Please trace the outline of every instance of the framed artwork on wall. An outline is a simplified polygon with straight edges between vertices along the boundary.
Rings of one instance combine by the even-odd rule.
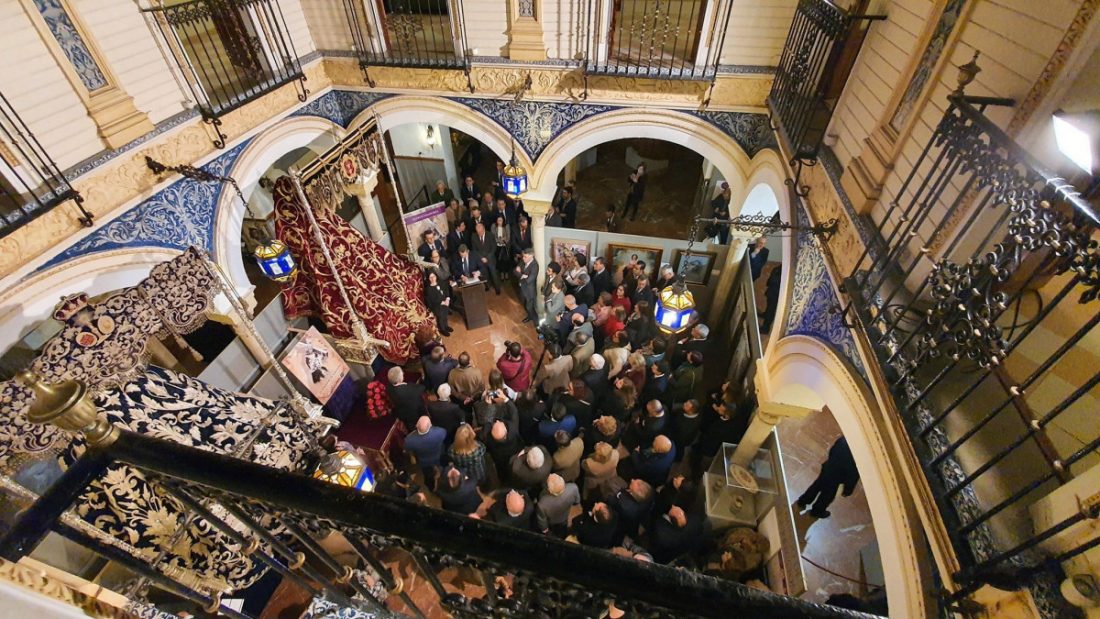
[[[590,241],[557,238],[553,238],[550,243],[550,260],[555,261],[562,265],[563,269],[571,268],[574,263],[573,261],[576,254],[582,254],[586,257],[588,266],[591,267],[591,245]]]
[[[692,284],[705,285],[709,282],[710,276],[717,258],[717,252],[686,250],[676,249],[672,266],[677,275],[683,269],[686,283]]]
[[[607,247],[607,257],[609,268],[616,281],[621,277],[623,267],[633,260],[645,263],[645,274],[652,281],[656,272],[660,269],[663,249],[659,247],[639,246],[613,243],[609,243]]]

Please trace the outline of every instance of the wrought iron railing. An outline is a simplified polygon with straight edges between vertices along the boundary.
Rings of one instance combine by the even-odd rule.
[[[343,0],[344,13],[352,40],[353,50],[369,83],[374,85],[369,73],[370,66],[390,66],[424,68],[445,68],[470,70],[465,31],[465,21],[461,1],[439,0],[371,0],[367,2]]]
[[[1084,503],[1073,517],[1051,526],[1034,526],[1029,508],[1094,461],[1100,442],[1094,426],[1073,422],[1076,415],[1094,415],[1100,379],[1096,326],[1100,320],[1100,248],[1097,211],[1070,186],[1019,147],[983,114],[988,105],[1012,105],[1011,100],[964,96],[959,90],[894,197],[875,218],[878,241],[870,244],[844,282],[852,316],[865,333],[886,378],[964,569],[954,579],[962,585],[951,599],[964,597],[983,583],[1020,586],[1057,572],[1059,563],[1097,546],[1100,537],[1048,554],[1040,547],[1073,525],[1100,516],[1100,505]]]
[[[638,617],[867,617],[862,614],[780,596],[686,570],[621,558],[611,553],[317,480],[302,474],[272,468],[124,430],[112,444],[88,452],[26,510],[0,542],[0,556],[16,561],[32,550],[51,530],[118,563],[146,581],[209,612],[238,618],[250,616],[225,606],[221,595],[181,581],[173,570],[99,539],[64,515],[89,484],[102,477],[112,463],[124,463],[140,472],[158,493],[170,495],[187,508],[195,526],[222,534],[233,542],[233,547],[213,549],[223,558],[242,552],[315,598],[322,597],[331,605],[363,611],[369,617],[425,616],[430,609],[417,604],[402,583],[423,579],[435,595],[417,595],[457,617],[598,617],[607,611],[609,603]],[[340,563],[317,539],[339,537],[360,567]],[[401,597],[400,603],[385,604],[377,588],[367,586],[358,573],[369,568],[379,576],[385,589]],[[463,571],[464,593],[448,591],[438,572],[450,567]],[[395,554],[414,577],[403,582],[387,564]]]
[[[584,31],[588,33],[583,54],[585,74],[695,80],[711,80],[715,78],[734,0],[588,0],[585,6]]]
[[[0,239],[8,235],[65,202],[70,201],[77,207],[79,221],[86,226],[92,226],[92,215],[83,208],[83,200],[5,97],[0,93]]]
[[[154,7],[142,9],[154,25],[169,63],[177,69],[204,119],[219,133],[215,145],[223,149],[226,136],[220,132],[220,117],[290,82],[298,82],[299,100],[305,101],[309,93],[305,85],[306,79],[278,0],[189,0],[182,2],[155,1]]]
[[[870,21],[886,19],[881,15],[865,15],[861,11],[868,1],[857,2],[852,12],[843,10],[829,0],[800,0],[786,41],[767,102],[772,122],[786,151],[799,166],[814,164],[838,99],[853,66]]]

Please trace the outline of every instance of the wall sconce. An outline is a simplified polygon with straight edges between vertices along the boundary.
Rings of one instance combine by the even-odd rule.
[[[425,138],[425,144],[430,147],[434,148],[436,144],[437,140],[437,134],[434,125],[428,123]]]
[[[1060,152],[1077,166],[1089,174],[1093,175],[1097,174],[1100,157],[1100,110],[1077,113],[1069,113],[1059,110],[1053,113],[1053,126],[1056,143]]]

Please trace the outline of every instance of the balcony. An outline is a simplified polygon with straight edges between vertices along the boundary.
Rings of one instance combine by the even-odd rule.
[[[959,91],[949,97],[949,107],[892,201],[875,216],[877,237],[842,283],[851,303],[844,310],[869,342],[925,474],[962,569],[951,577],[957,586],[946,602],[956,604],[984,584],[1014,588],[1059,576],[1059,564],[1096,546],[1100,539],[1083,534],[1079,524],[1100,515],[1100,506],[1088,502],[1087,477],[1073,482],[1099,461],[1100,433],[1089,419],[1095,414],[1100,384],[1097,293],[1100,288],[1100,218],[1095,207],[1016,144],[983,114],[989,106],[1012,105],[1011,100],[966,96]],[[1057,506],[1074,503],[1084,501],[1066,513]]]
[[[299,82],[299,100],[306,101],[305,77],[278,0],[193,0],[165,3],[158,0],[154,7],[142,9],[160,36],[160,42],[169,62],[180,74],[204,119],[217,129],[220,117],[290,82]],[[225,137],[219,131],[218,148],[223,148]]]
[[[714,0],[589,0],[585,7],[585,31],[589,33],[584,56],[586,73],[596,75],[709,81],[715,78],[720,54],[728,27],[732,3]]]
[[[79,220],[86,226],[92,225],[92,216],[82,206],[83,200],[4,96],[0,93],[0,238],[5,237],[62,204],[71,201],[78,211]]]
[[[364,71],[371,66],[457,69],[466,67],[466,37],[461,2],[452,3],[447,0],[388,0],[364,2],[344,0],[343,6],[353,45],[353,51]]]

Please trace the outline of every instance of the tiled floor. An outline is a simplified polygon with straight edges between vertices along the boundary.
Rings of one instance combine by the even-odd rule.
[[[805,598],[822,603],[829,595],[839,593],[864,594],[868,589],[853,581],[865,580],[859,551],[875,542],[875,532],[861,482],[850,497],[844,497],[841,492],[830,506],[831,518],[819,521],[811,517],[796,517],[796,525],[803,540],[803,569],[807,586]],[[840,429],[828,409],[811,414],[802,420],[785,420],[778,427],[784,469],[787,475],[788,500],[792,503],[813,483],[834,441],[841,435]],[[793,505],[796,515],[799,508]]]
[[[492,324],[472,330],[467,330],[461,315],[452,314],[449,324],[455,330],[451,336],[443,338],[443,342],[449,353],[456,357],[464,350],[471,355],[473,366],[482,370],[486,377],[491,369],[495,367],[497,358],[505,351],[505,341],[517,341],[530,350],[536,363],[542,350],[542,344],[532,323],[522,323],[525,314],[513,279],[502,282],[500,296],[490,288],[486,294],[486,299]]]

